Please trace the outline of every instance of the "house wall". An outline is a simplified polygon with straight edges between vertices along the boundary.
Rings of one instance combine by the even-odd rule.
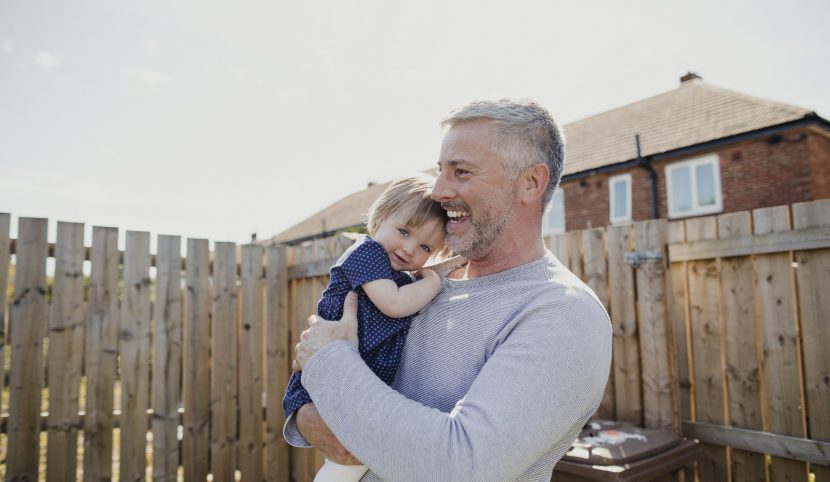
[[[714,153],[719,156],[723,212],[734,212],[830,197],[830,137],[807,129],[802,129],[775,136],[741,142],[707,152],[655,162],[654,167],[657,174],[659,204],[658,213],[660,217],[667,217],[667,206],[665,168],[667,164],[693,159]],[[561,184],[565,195],[566,229],[570,230],[609,225],[609,197],[608,178],[627,172],[632,175],[632,201],[634,222],[651,218],[650,190],[647,172],[640,167],[596,176]]]
[[[813,199],[821,199],[830,198],[830,134],[822,133],[811,131],[808,135],[808,140],[810,148],[810,155],[812,164],[813,182]]]

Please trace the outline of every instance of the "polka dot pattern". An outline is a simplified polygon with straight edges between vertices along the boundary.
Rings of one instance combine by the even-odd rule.
[[[371,301],[361,287],[365,283],[380,279],[392,279],[399,287],[414,282],[409,273],[393,271],[388,255],[382,245],[368,236],[364,236],[357,240],[343,255],[331,269],[329,283],[318,303],[318,315],[329,320],[338,320],[342,317],[344,300],[349,291],[355,290],[358,294],[358,322],[359,352],[366,363],[380,379],[389,385],[394,380],[408,330],[414,315],[402,318],[390,318],[379,310]],[[311,402],[311,398],[302,386],[299,373],[293,373],[289,382],[283,402],[283,407],[287,417],[304,404]]]

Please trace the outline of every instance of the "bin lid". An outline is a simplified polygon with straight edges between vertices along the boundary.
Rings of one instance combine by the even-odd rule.
[[[595,420],[588,423],[583,429],[569,451],[563,456],[565,460],[593,465],[617,465],[629,463],[669,449],[680,442],[680,437],[670,430],[648,429],[621,422]]]

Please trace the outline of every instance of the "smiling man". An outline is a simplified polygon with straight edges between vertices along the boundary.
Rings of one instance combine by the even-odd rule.
[[[342,463],[361,461],[371,468],[362,481],[548,481],[552,470],[601,401],[611,361],[611,331],[608,316],[594,294],[545,248],[541,235],[542,215],[562,173],[565,140],[548,112],[531,101],[477,101],[453,112],[441,123],[447,129],[438,163],[440,172],[431,196],[448,211],[447,244],[458,256],[436,267],[443,280],[440,293],[413,321],[394,382],[388,387],[368,369],[356,350],[355,297],[347,298],[342,321],[332,322],[313,316],[296,349],[295,369],[303,369],[302,381],[316,403],[302,406],[287,422],[283,433],[294,446],[316,445],[329,458]]]

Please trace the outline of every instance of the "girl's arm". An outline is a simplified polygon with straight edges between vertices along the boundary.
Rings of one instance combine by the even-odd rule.
[[[422,278],[410,284],[398,287],[394,281],[389,279],[380,279],[365,283],[361,286],[369,298],[385,315],[394,318],[400,318],[411,315],[421,310],[433,299],[440,289],[440,279],[436,273],[429,269],[421,269]]]

